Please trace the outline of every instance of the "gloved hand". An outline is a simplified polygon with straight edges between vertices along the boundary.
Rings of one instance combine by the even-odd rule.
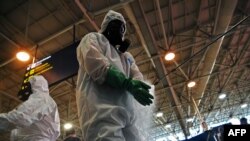
[[[114,67],[110,66],[109,70],[108,68],[107,76],[105,82],[111,86],[116,88],[125,89],[129,91],[139,103],[145,106],[145,105],[149,105],[152,104],[152,99],[154,98],[149,92],[149,90],[151,87],[143,82],[138,80],[134,80],[129,78],[125,78],[127,77],[121,72]]]
[[[151,94],[150,96],[149,90],[151,87],[143,82],[139,81],[140,80],[136,80],[128,79],[131,81],[129,81],[127,90],[132,94],[133,94],[134,98],[140,103],[145,106],[145,105],[149,105],[152,104],[152,100],[150,100],[154,98]]]

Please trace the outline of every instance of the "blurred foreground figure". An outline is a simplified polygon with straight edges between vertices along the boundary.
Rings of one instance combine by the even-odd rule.
[[[240,119],[240,124],[243,125],[247,125],[248,123],[247,118],[243,117]]]
[[[0,114],[0,132],[5,132],[11,131],[11,140],[14,141],[56,141],[60,134],[60,122],[57,105],[51,97],[50,98],[47,80],[42,76],[32,76],[29,81],[28,87],[24,97],[19,98],[25,101],[16,108],[8,113],[4,113]]]
[[[82,129],[84,141],[142,141],[139,136],[138,129],[135,125],[136,123],[137,112],[134,106],[139,103],[144,106],[152,104],[153,97],[149,92],[150,86],[143,82],[143,75],[139,70],[132,55],[126,51],[130,45],[130,41],[124,38],[126,30],[126,23],[124,18],[120,13],[110,10],[106,15],[103,21],[99,32],[93,32],[84,36],[77,49],[77,56],[79,64],[78,78],[77,80],[76,95],[80,125]]]

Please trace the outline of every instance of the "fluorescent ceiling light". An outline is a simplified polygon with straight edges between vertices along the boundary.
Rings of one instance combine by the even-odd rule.
[[[172,52],[168,52],[165,56],[165,60],[168,61],[170,61],[174,59],[175,58],[175,54]]]
[[[167,128],[171,128],[171,124],[166,124],[165,127]]]
[[[162,117],[163,116],[163,112],[157,112],[156,115],[156,117]]]
[[[223,93],[219,95],[219,99],[224,99],[226,96],[227,95]]]
[[[246,108],[247,106],[247,104],[245,103],[241,105],[241,108]]]
[[[193,118],[189,118],[185,121],[190,122],[194,121],[193,120]]]
[[[66,129],[67,130],[72,128],[74,126],[70,123],[65,123],[64,125],[64,129]]]
[[[30,55],[26,52],[25,51],[21,51],[17,53],[16,56],[18,60],[23,61],[28,61],[30,59]]]
[[[196,84],[196,82],[194,81],[190,81],[187,86],[190,88],[194,87]]]

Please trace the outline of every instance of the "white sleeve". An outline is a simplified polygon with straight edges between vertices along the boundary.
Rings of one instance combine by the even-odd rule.
[[[93,33],[89,33],[83,38],[79,45],[77,50],[78,56],[78,60],[80,67],[80,68],[84,69],[91,78],[95,81],[101,84],[102,83],[103,83],[106,77],[107,71],[110,64],[108,60],[104,55],[102,49],[106,47],[100,47],[100,46],[97,38],[100,37]]]
[[[131,66],[130,67],[130,77],[134,79],[143,81],[143,79],[144,81],[143,76],[135,62],[134,58],[133,57],[130,53],[126,52],[126,55],[129,61]]]
[[[43,103],[44,103],[41,99],[37,98],[32,98],[32,95],[31,95],[28,100],[21,104],[20,106],[13,110],[8,113],[4,114],[2,114],[2,118],[4,118],[8,120],[11,123],[18,127],[25,127],[29,126],[35,122],[41,120],[43,117],[45,112],[43,111],[42,111],[44,107]]]

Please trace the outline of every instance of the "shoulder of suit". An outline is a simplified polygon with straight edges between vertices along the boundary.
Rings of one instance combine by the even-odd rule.
[[[133,62],[134,59],[131,53],[126,51],[125,53],[124,51],[124,56],[126,56],[126,58],[130,58]]]

